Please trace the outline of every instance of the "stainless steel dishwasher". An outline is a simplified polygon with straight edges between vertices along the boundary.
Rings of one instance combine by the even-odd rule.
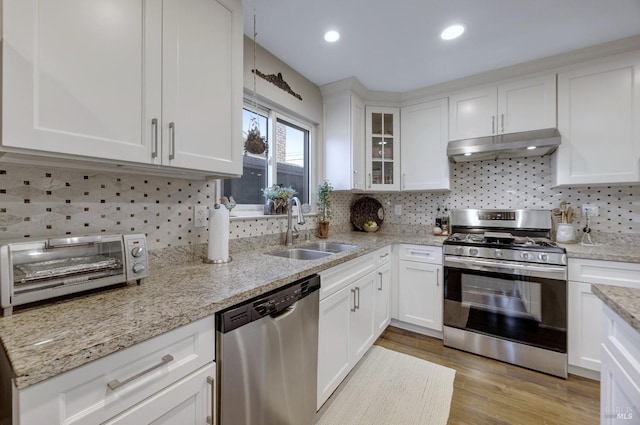
[[[221,312],[217,314],[216,357],[218,364],[218,388],[217,403],[218,425],[312,425],[316,411],[318,327],[320,277],[314,275]]]

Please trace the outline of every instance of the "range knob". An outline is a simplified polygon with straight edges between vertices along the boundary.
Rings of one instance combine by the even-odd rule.
[[[479,251],[478,248],[475,248],[473,247],[469,249],[469,254],[472,255],[478,255]]]
[[[463,254],[463,247],[459,246],[456,246],[454,249],[455,254],[459,255]]]
[[[503,258],[504,256],[504,252],[500,249],[495,249],[494,252],[494,257],[497,258]]]
[[[544,253],[542,253],[538,255],[538,259],[542,261],[546,262],[550,259],[549,258],[548,254]]]
[[[522,252],[520,255],[520,257],[524,260],[528,260],[530,257],[530,253],[528,252]]]
[[[139,246],[135,246],[131,251],[131,255],[134,257],[139,257],[143,255],[143,248]]]
[[[143,264],[137,263],[132,266],[132,271],[135,273],[140,273],[144,271],[145,270],[145,266]]]

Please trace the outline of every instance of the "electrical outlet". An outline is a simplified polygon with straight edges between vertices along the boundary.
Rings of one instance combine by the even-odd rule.
[[[584,217],[595,217],[599,216],[599,208],[597,205],[589,204],[583,204],[582,207],[582,213]]]
[[[194,209],[194,227],[198,228],[199,227],[206,227],[207,223],[207,206],[197,205]]]
[[[396,206],[395,204],[394,211],[395,215],[402,215],[402,204],[397,204]]]

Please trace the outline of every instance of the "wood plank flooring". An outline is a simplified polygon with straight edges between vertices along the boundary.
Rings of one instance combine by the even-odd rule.
[[[566,380],[461,351],[445,347],[440,340],[390,326],[375,343],[380,346],[430,361],[456,370],[452,403],[448,424],[500,425],[531,424],[577,424],[581,425],[598,424],[600,415],[599,398],[599,382],[572,375]]]

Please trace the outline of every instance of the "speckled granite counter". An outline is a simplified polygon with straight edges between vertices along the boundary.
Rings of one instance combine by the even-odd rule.
[[[335,234],[328,240],[357,244],[357,249],[312,261],[292,260],[264,254],[265,252],[282,249],[281,245],[272,245],[267,249],[254,245],[250,240],[232,241],[234,261],[224,266],[205,265],[199,256],[206,251],[187,247],[178,247],[151,253],[151,274],[141,286],[130,285],[17,312],[12,316],[0,319],[0,337],[16,377],[16,385],[21,389],[204,317],[248,299],[393,243],[441,245],[445,238],[418,228],[394,229],[371,234],[354,232]],[[569,257],[588,258],[617,261],[640,262],[640,247],[631,248],[606,246],[585,247],[575,244],[566,246]]]
[[[579,243],[574,244],[558,244],[566,249],[568,258],[578,258],[625,262],[640,263],[640,246],[635,245],[617,244],[582,245]]]
[[[371,234],[350,232],[329,239],[358,245],[357,249],[310,261],[294,260],[268,255],[264,252],[285,248],[281,246],[233,253],[233,262],[223,266],[204,264],[200,258],[194,258],[191,248],[176,249],[171,258],[154,258],[152,262],[168,266],[151,268],[151,273],[142,285],[128,285],[43,306],[30,308],[0,319],[0,338],[13,369],[17,387],[21,389],[204,317],[245,300],[388,245],[397,241],[398,235]],[[441,245],[444,238],[430,235],[402,235],[402,242],[429,245]]]
[[[606,285],[594,285],[591,285],[591,291],[617,314],[637,331],[640,332],[640,289]]]

